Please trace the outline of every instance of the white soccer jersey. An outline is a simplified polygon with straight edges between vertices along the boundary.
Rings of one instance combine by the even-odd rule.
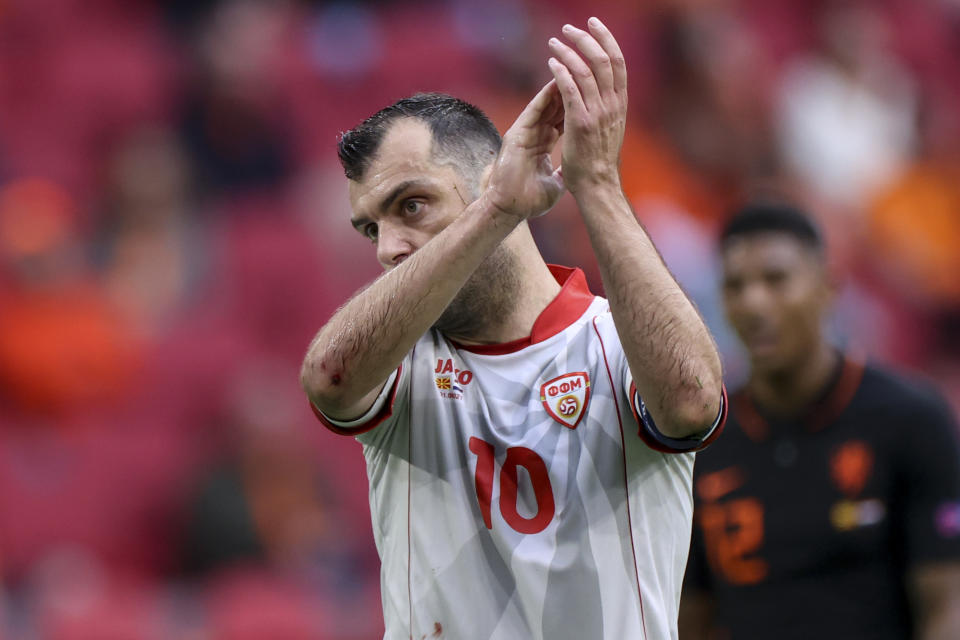
[[[420,339],[387,384],[379,400],[364,417],[350,423],[321,420],[336,433],[357,435],[366,456],[374,534],[382,563],[382,595],[387,639],[447,638],[461,640],[578,639],[676,639],[677,613],[691,530],[693,452],[720,434],[724,412],[704,440],[672,440],[657,433],[634,389],[630,372],[605,299],[590,294],[582,271],[550,267],[563,289],[536,321],[530,338],[502,345],[475,347],[455,344],[433,329]]]

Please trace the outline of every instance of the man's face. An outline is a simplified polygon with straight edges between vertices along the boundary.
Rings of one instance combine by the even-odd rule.
[[[463,211],[472,198],[465,188],[463,179],[452,166],[437,164],[431,157],[432,136],[428,127],[417,119],[402,119],[393,124],[386,134],[375,157],[360,181],[350,181],[349,194],[353,215],[351,222],[355,228],[375,244],[378,262],[388,271],[407,258],[448,225]]]
[[[776,373],[788,370],[817,348],[821,339],[821,321],[829,306],[831,291],[821,259],[816,252],[788,234],[772,232],[732,238],[723,253],[723,300],[728,319],[747,350],[754,373]]]
[[[374,242],[378,259],[385,270],[390,270],[412,255],[457,218],[474,198],[460,173],[451,165],[437,163],[431,156],[432,136],[428,127],[418,120],[406,119],[397,122],[388,130],[375,158],[359,181],[350,181],[350,199],[353,211],[352,222],[355,228]],[[470,339],[509,315],[516,304],[520,287],[515,259],[502,242],[477,268],[434,324],[435,328],[457,339]]]

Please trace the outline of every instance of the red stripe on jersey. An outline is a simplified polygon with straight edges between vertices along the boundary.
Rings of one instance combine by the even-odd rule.
[[[339,435],[355,436],[370,431],[391,416],[393,412],[393,408],[402,373],[402,363],[397,370],[397,374],[394,380],[389,401],[384,404],[380,411],[367,422],[355,427],[342,427],[333,423],[310,401],[310,407],[315,415],[323,425],[333,432]]]
[[[600,343],[605,365],[612,390],[612,395],[616,411],[621,439],[625,491],[627,496],[626,505],[628,520],[628,530],[630,537],[630,543],[634,566],[644,639],[647,637],[642,594],[640,585],[637,561],[632,528],[632,521],[629,496],[629,485],[626,456],[626,445],[621,414],[617,397],[618,388],[614,383],[607,357],[604,343],[601,335],[596,325],[596,318],[593,319],[593,326]]]
[[[407,567],[408,599],[408,610],[409,620],[408,624],[409,634],[409,640],[413,640],[412,583],[412,556],[410,523],[411,517],[411,502],[412,464],[408,463],[407,521],[408,555]],[[408,459],[412,454],[412,434],[413,430],[411,427],[408,431]]]
[[[799,420],[807,430],[813,432],[821,430],[836,420],[852,400],[861,383],[865,367],[862,356],[841,354],[837,370],[820,399],[798,412]],[[734,395],[732,400],[741,429],[753,442],[760,442],[768,437],[770,428],[765,418],[761,415],[748,390],[745,388]]]
[[[407,504],[407,518],[408,558],[407,562],[408,586],[408,601],[409,621],[408,625],[409,635],[409,640],[413,640],[413,618],[412,595],[412,565],[411,506],[412,499],[411,495],[412,475],[413,444],[412,440],[413,426],[408,427],[408,481]],[[410,397],[413,398],[413,386],[415,376],[411,375],[410,388]],[[411,351],[411,362],[414,362],[416,347]]]

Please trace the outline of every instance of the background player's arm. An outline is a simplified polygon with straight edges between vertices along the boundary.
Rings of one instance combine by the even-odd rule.
[[[432,326],[479,264],[522,220],[550,209],[563,190],[562,181],[549,162],[549,154],[558,140],[563,110],[553,81],[538,93],[504,136],[501,151],[493,167],[487,188],[456,220],[407,259],[360,292],[338,310],[312,341],[301,368],[301,383],[314,405],[333,419],[354,419],[372,406],[383,385],[416,341]]]
[[[916,630],[915,637],[919,640],[946,640],[960,638],[960,563],[952,563],[922,566],[913,570],[910,575],[911,593],[915,609]]]
[[[909,568],[906,587],[911,598],[915,628],[913,636],[919,640],[942,640],[960,638],[960,531],[955,514],[960,513],[960,442],[957,423],[950,407],[938,393],[924,387],[919,398],[899,400],[901,416],[897,423],[902,426],[902,438],[897,449],[899,460],[899,475],[904,481],[903,491],[906,511],[902,519],[906,555]]]
[[[554,57],[549,64],[562,96],[565,110],[562,171],[564,182],[577,201],[585,221],[598,262],[612,313],[637,389],[661,432],[668,436],[681,438],[705,431],[716,419],[721,406],[721,361],[711,337],[694,306],[672,277],[644,229],[640,226],[620,186],[619,154],[623,139],[627,109],[626,71],[623,56],[611,33],[595,17],[590,19],[588,32],[565,25],[564,34],[580,52],[553,38],[549,44]]]

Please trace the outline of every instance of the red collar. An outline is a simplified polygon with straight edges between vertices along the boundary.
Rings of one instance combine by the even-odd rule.
[[[529,346],[546,340],[561,332],[582,316],[595,298],[590,291],[583,271],[578,268],[571,268],[555,265],[548,265],[550,272],[561,286],[561,290],[553,300],[548,304],[535,321],[530,336],[502,344],[465,345],[453,342],[455,348],[483,355],[501,355],[518,351]]]
[[[842,354],[838,373],[821,398],[805,410],[798,419],[809,432],[819,431],[837,419],[852,400],[859,386],[863,376],[865,365],[859,354]],[[736,411],[739,424],[746,435],[755,442],[764,441],[770,434],[770,426],[745,388],[731,398],[731,409]]]

